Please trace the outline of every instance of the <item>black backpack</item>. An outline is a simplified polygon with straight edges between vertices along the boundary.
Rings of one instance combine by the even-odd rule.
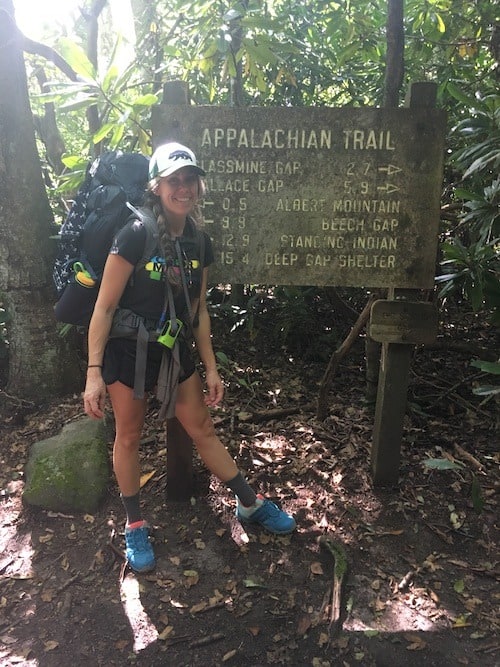
[[[113,239],[118,231],[124,226],[132,214],[131,206],[136,208],[142,205],[148,178],[148,158],[138,153],[124,153],[117,151],[107,151],[100,156],[88,167],[85,179],[79,190],[58,236],[58,252],[53,269],[53,280],[57,291],[58,299],[54,310],[57,321],[80,326],[88,326],[96,300],[104,267]],[[153,252],[157,234],[149,218],[143,221],[147,232],[145,254]]]

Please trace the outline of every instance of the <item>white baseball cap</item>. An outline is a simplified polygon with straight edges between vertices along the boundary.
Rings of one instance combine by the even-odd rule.
[[[168,176],[184,167],[189,167],[193,168],[195,172],[201,176],[205,176],[205,171],[197,165],[195,154],[187,147],[174,141],[160,146],[154,151],[149,163],[149,177],[150,181],[154,181],[159,178]]]

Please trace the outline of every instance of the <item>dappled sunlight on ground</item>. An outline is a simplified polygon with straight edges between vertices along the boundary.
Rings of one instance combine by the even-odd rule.
[[[24,533],[19,532],[18,522],[22,511],[22,504],[19,494],[22,489],[22,482],[12,482],[5,491],[6,497],[0,505],[0,577],[6,574],[10,577],[15,577],[19,579],[29,579],[32,575],[32,557],[34,552],[32,544],[31,532],[29,530]]]
[[[132,574],[127,574],[121,583],[121,598],[125,614],[130,624],[133,635],[133,648],[134,652],[139,652],[158,639],[159,634],[155,626],[144,609],[141,601],[140,590],[140,581]]]
[[[34,576],[32,561],[34,552],[31,531],[22,532],[19,528],[19,523],[22,510],[22,502],[19,494],[22,490],[22,482],[11,482],[4,491],[5,496],[0,506],[0,632],[3,627],[3,610],[9,603],[4,583],[10,580],[23,581],[29,582]],[[28,643],[22,649],[18,648],[12,651],[11,647],[18,643],[14,634],[8,630],[0,635],[0,665],[24,665],[28,667],[36,667],[39,663],[37,659],[30,659],[31,648]],[[22,611],[18,622],[25,622],[36,617],[36,600],[26,593],[22,595]]]
[[[165,437],[156,420],[157,405],[150,403],[142,452],[145,480],[141,495],[157,558],[157,569],[143,576],[131,573],[124,564],[123,508],[113,479],[103,506],[92,516],[62,514],[21,506],[22,466],[31,444],[81,413],[80,397],[25,411],[22,421],[5,421],[0,506],[4,513],[0,533],[0,664],[52,667],[191,665],[269,665],[451,667],[462,665],[492,667],[498,665],[500,622],[498,618],[498,458],[494,425],[472,409],[468,364],[457,365],[455,358],[420,352],[419,373],[444,384],[438,404],[423,401],[415,377],[409,391],[422,410],[406,415],[399,484],[387,490],[374,489],[369,472],[373,415],[364,402],[358,360],[343,368],[336,381],[326,421],[317,421],[312,404],[322,372],[310,364],[278,367],[273,356],[259,375],[255,393],[234,382],[228,388],[224,411],[217,412],[217,431],[254,489],[296,516],[298,532],[286,537],[274,537],[251,525],[243,527],[235,518],[235,500],[225,486],[208,474],[196,455],[194,462],[194,489],[189,503],[175,503],[166,498]],[[331,624],[336,556],[324,548],[325,540],[346,552],[347,572],[342,584],[340,623]],[[428,471],[424,459],[446,460],[461,463],[461,475],[448,469]],[[454,401],[446,386],[457,392],[458,373],[464,373],[463,393],[468,407]],[[481,510],[472,494],[471,475],[474,471],[480,486]],[[472,455],[477,467],[469,469],[466,454]],[[247,349],[234,354],[244,358]]]
[[[344,631],[372,631],[386,633],[395,633],[411,631],[422,631],[426,632],[439,631],[450,627],[453,614],[443,606],[438,606],[430,600],[428,591],[421,591],[415,590],[403,596],[392,595],[388,597],[373,591],[373,584],[377,589],[377,579],[371,582],[365,577],[354,575],[350,584],[353,588],[360,590],[364,587],[372,588],[369,595],[368,608],[352,599],[347,602],[348,607],[352,606],[343,625]]]

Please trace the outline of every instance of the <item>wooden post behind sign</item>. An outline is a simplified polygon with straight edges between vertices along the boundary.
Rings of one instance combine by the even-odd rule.
[[[193,442],[177,419],[172,418],[167,420],[166,428],[167,474],[166,494],[168,500],[179,501],[188,500],[193,494],[193,471],[192,467],[193,453]],[[164,87],[163,100],[164,104],[188,104],[188,87],[180,81],[167,82]],[[178,136],[171,136],[170,140],[183,140]]]
[[[382,347],[381,362],[377,394],[371,455],[372,478],[375,486],[389,486],[397,484],[399,475],[400,455],[404,418],[407,406],[407,394],[410,364],[414,348],[412,344],[391,343],[383,342]],[[435,107],[437,86],[430,82],[422,82],[411,86],[407,107]],[[388,297],[393,300],[399,297],[409,296],[414,298],[418,291],[390,289]]]

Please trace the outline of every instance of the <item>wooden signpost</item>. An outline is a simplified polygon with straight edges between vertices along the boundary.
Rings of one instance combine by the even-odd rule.
[[[187,89],[177,81],[164,86],[164,103],[153,109],[152,122],[154,146],[176,139],[192,148],[205,171],[208,190],[203,206],[206,228],[214,242],[215,262],[211,275],[213,282],[389,288],[389,300],[374,303],[369,331],[373,338],[383,343],[372,453],[373,480],[377,484],[392,484],[397,481],[410,358],[413,344],[429,342],[435,336],[436,316],[430,305],[415,300],[419,290],[433,288],[437,246],[445,130],[445,113],[434,108],[435,84],[414,84],[409,107],[396,109],[340,108],[199,107],[187,105]],[[185,497],[192,492],[188,478],[179,485],[177,463],[184,477],[189,476],[190,447],[175,447],[167,435],[168,467]],[[387,468],[383,458],[393,461]],[[180,431],[175,424],[176,440]]]
[[[370,319],[369,334],[376,342],[420,345],[433,343],[436,337],[438,322],[437,309],[433,304],[426,302],[418,302],[403,300],[378,300],[372,306]]]

